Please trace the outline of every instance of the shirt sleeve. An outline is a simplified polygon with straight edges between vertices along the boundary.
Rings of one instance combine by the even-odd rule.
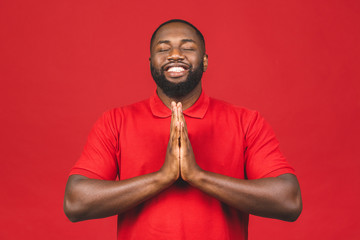
[[[71,170],[69,175],[79,174],[90,178],[108,180],[115,180],[118,173],[118,163],[117,161],[119,157],[119,131],[121,122],[120,121],[120,117],[115,108],[114,110],[104,113],[94,125],[89,135],[83,151],[79,159]]]
[[[246,169],[246,173],[247,179],[256,179],[268,177],[276,177],[282,174],[289,173],[294,174],[294,170],[289,164],[286,159],[281,152],[279,148],[279,143],[275,136],[274,132],[270,126],[258,112],[254,112],[250,122],[249,123],[245,138],[246,142],[245,159],[246,163],[245,165]]]

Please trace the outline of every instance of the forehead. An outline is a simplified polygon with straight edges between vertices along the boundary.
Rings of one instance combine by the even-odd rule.
[[[160,28],[156,34],[154,40],[153,44],[155,44],[159,41],[169,40],[169,41],[173,40],[190,39],[194,40],[196,44],[201,44],[201,42],[200,38],[197,34],[195,29],[188,25],[184,23],[178,22],[174,22],[165,25]]]

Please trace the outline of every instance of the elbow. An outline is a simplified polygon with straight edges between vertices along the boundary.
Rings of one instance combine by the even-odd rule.
[[[64,212],[68,219],[72,222],[78,222],[84,220],[86,220],[87,213],[87,209],[89,204],[83,196],[86,195],[83,190],[84,187],[79,186],[79,180],[84,179],[85,177],[78,175],[72,175],[71,177],[70,175],[68,182],[66,186],[64,198],[63,207]]]
[[[65,197],[63,206],[64,212],[68,219],[72,222],[78,222],[82,220],[81,217],[80,211],[81,213],[81,211],[77,205],[79,204],[74,203],[67,198]]]
[[[73,195],[77,195],[73,193],[71,193],[66,193],[64,199],[63,207],[65,215],[66,215],[68,219],[72,222],[77,222],[81,221],[86,220],[86,215],[85,217],[86,209],[86,204],[78,197]]]
[[[303,208],[300,187],[296,177],[292,175],[286,174],[282,175],[278,177],[285,180],[284,183],[281,193],[281,194],[277,196],[283,196],[278,198],[278,199],[282,199],[280,203],[280,205],[282,209],[282,215],[280,219],[285,221],[292,222],[296,221],[299,217],[301,213]]]
[[[301,195],[299,192],[296,196],[289,199],[285,205],[285,209],[286,209],[283,220],[290,222],[292,222],[296,221],[299,217],[302,211],[303,206],[302,205],[302,200]]]
[[[288,210],[286,218],[283,220],[290,222],[295,222],[299,217],[302,211],[302,204],[293,204],[295,205]]]

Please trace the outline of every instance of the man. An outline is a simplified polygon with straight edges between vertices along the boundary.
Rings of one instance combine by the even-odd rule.
[[[191,24],[182,20],[171,20],[159,26],[152,36],[150,64],[152,75],[157,85],[157,90],[150,99],[128,106],[115,109],[104,114],[94,126],[81,157],[71,171],[65,192],[64,209],[71,222],[104,217],[118,214],[118,239],[247,239],[247,231],[249,214],[289,221],[295,221],[303,208],[298,182],[293,170],[279,151],[278,143],[271,129],[257,112],[238,107],[207,97],[201,88],[201,78],[208,65],[208,57],[205,51],[205,43],[202,34]]]

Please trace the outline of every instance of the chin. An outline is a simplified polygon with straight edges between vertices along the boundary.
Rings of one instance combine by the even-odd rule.
[[[187,81],[187,80],[186,76],[185,78],[166,78],[166,80],[170,82],[175,84],[182,83]]]
[[[188,74],[182,75],[184,76],[173,77],[167,76],[167,74],[162,73],[166,80],[173,83],[177,83],[186,82],[188,79],[189,74],[188,76]]]

